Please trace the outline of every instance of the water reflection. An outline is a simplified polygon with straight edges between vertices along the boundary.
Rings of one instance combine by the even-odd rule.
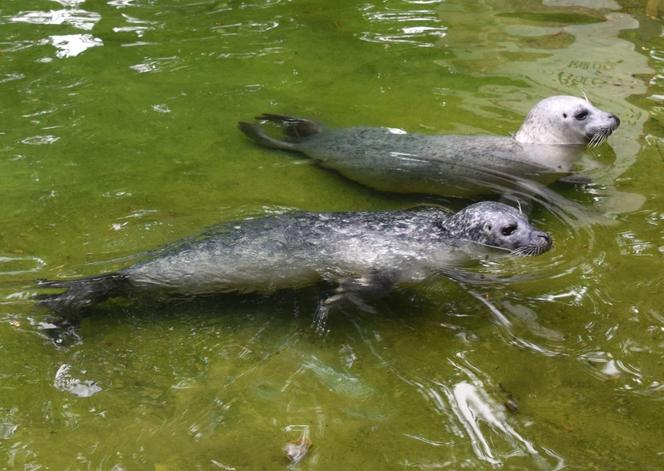
[[[408,44],[420,47],[435,47],[438,38],[444,37],[448,28],[440,22],[435,8],[425,9],[411,9],[410,4],[425,5],[423,4],[437,5],[441,1],[437,1],[419,2],[406,1],[396,2],[386,2],[382,5],[367,4],[362,7],[363,16],[370,22],[373,31],[365,32],[360,35],[360,39],[366,41],[387,44]]]
[[[531,443],[519,435],[507,422],[504,414],[499,406],[489,398],[485,390],[479,389],[477,385],[462,381],[449,388],[443,388],[455,414],[466,430],[474,451],[478,458],[493,465],[503,464],[496,457],[487,439],[481,429],[481,424],[485,423],[493,431],[509,441],[512,447],[519,448],[532,455],[539,455]]]
[[[145,62],[129,66],[131,69],[139,73],[144,73],[161,72],[167,70],[174,70],[180,62],[178,56],[173,56],[169,57],[151,58],[146,58]]]
[[[38,11],[25,11],[5,18],[9,23],[23,23],[35,25],[69,25],[77,29],[91,31],[102,18],[99,13],[87,11],[77,7],[84,1],[72,0],[68,1],[62,0],[55,0],[65,8],[60,10]],[[12,52],[28,47],[50,43],[57,49],[56,57],[61,58],[75,57],[91,47],[103,46],[103,41],[89,34],[69,34],[48,36],[48,40],[42,40],[14,43],[11,47]],[[40,60],[48,63],[48,58]]]
[[[57,35],[49,37],[51,42],[58,50],[55,57],[61,58],[65,58],[77,56],[86,50],[93,47],[98,47],[103,45],[103,41],[88,34],[77,34],[73,35]]]
[[[70,372],[72,365],[66,364],[62,364],[58,369],[55,375],[54,383],[54,387],[59,390],[67,392],[79,397],[90,397],[102,390],[94,381],[88,380],[81,380],[72,376]]]
[[[108,3],[110,5],[118,8],[122,8],[130,6],[133,6],[135,0],[109,0]]]
[[[447,380],[442,381],[419,378],[402,378],[408,383],[416,387],[441,417],[445,428],[450,428],[454,436],[466,438],[475,455],[478,459],[495,467],[501,467],[514,462],[518,463],[520,458],[529,457],[527,461],[529,469],[563,469],[566,461],[550,448],[537,445],[520,433],[516,428],[523,428],[523,422],[529,422],[524,418],[518,419],[516,415],[508,416],[510,409],[514,412],[519,408],[508,393],[504,404],[488,391],[497,389],[488,376],[468,362],[465,352],[459,352],[454,360],[449,360],[452,367],[451,377]],[[419,435],[404,434],[409,437],[433,447],[465,446],[465,443],[443,443]]]
[[[130,32],[135,33],[138,38],[142,38],[147,31],[159,25],[159,23],[152,21],[142,20],[138,18],[135,18],[125,14],[122,14],[122,16],[130,26],[117,26],[113,28],[113,31],[117,33]]]
[[[9,32],[1,44],[5,55],[0,80],[6,101],[0,160],[7,208],[2,232],[0,342],[0,394],[8,406],[0,409],[0,441],[7,452],[0,468],[75,467],[185,469],[193,466],[232,469],[287,468],[284,444],[301,445],[305,429],[313,445],[297,466],[302,469],[406,467],[415,469],[609,467],[656,469],[661,460],[663,311],[660,292],[664,226],[656,164],[644,160],[659,162],[661,73],[649,84],[638,75],[654,76],[647,59],[661,65],[660,22],[639,25],[612,0],[546,0],[542,3],[435,1],[345,3],[344,18],[333,18],[314,5],[276,8],[280,2],[158,2],[61,0],[54,7],[19,4],[23,10],[1,18]],[[134,263],[133,254],[224,218],[274,211],[278,205],[363,208],[405,204],[406,200],[363,191],[301,165],[292,167],[243,145],[230,123],[265,105],[321,114],[338,105],[337,123],[377,117],[395,125],[433,123],[444,104],[451,111],[443,129],[507,134],[534,101],[548,94],[588,94],[597,105],[616,112],[624,122],[609,144],[590,151],[581,165],[600,185],[546,189],[580,206],[605,211],[620,206],[607,201],[615,186],[627,186],[652,198],[645,211],[615,217],[615,225],[580,229],[555,214],[557,205],[533,213],[539,224],[554,232],[555,249],[547,258],[481,264],[484,283],[457,284],[444,280],[402,291],[373,304],[375,314],[351,306],[330,314],[322,334],[310,325],[316,302],[298,294],[168,303],[145,301],[137,307],[112,306],[81,326],[82,342],[56,349],[36,333],[27,319],[44,320],[29,300],[32,277],[73,275]],[[65,391],[91,392],[92,378],[105,388],[89,399]],[[50,49],[50,64],[35,64],[41,48]],[[653,112],[646,143],[639,142],[649,110]],[[636,39],[648,25],[652,44]],[[345,67],[353,73],[341,78],[333,74]],[[269,181],[259,179],[262,167],[269,169]],[[648,50],[643,55],[626,37]]]
[[[34,256],[16,255],[0,255],[0,276],[9,275],[14,276],[37,272],[43,268],[46,264],[45,261],[40,258]]]
[[[362,383],[360,379],[343,372],[336,371],[331,367],[323,363],[317,357],[313,356],[302,364],[304,368],[312,372],[319,381],[331,390],[341,395],[351,397],[362,397],[372,394],[372,389]]]
[[[23,12],[9,18],[9,21],[15,23],[26,23],[40,25],[58,25],[67,24],[86,31],[90,31],[101,19],[101,15],[97,13],[74,8],[45,11],[33,11]]]

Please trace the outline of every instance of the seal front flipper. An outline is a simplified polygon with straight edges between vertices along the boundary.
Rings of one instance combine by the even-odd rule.
[[[389,273],[377,270],[372,270],[367,274],[362,276],[345,278],[338,281],[338,285],[333,294],[323,300],[323,304],[328,305],[332,305],[344,301],[349,301],[364,311],[372,313],[376,311],[369,305],[365,302],[369,298],[376,298],[385,295],[395,284],[395,277]]]
[[[257,143],[269,148],[292,151],[302,152],[298,144],[308,137],[320,133],[323,129],[321,125],[315,122],[310,120],[282,115],[265,113],[256,118],[261,124],[254,124],[243,122],[238,122],[238,127],[244,134]],[[268,135],[265,131],[262,125],[264,122],[271,122],[280,125],[284,134],[284,139],[276,139]]]

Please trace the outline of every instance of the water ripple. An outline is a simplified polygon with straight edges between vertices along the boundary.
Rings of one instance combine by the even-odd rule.
[[[159,72],[165,70],[171,71],[177,69],[180,59],[176,56],[172,56],[168,57],[150,58],[145,58],[144,62],[130,66],[129,68],[139,73],[146,73]]]
[[[74,34],[70,35],[66,35],[50,36],[51,43],[57,48],[56,56],[59,58],[65,58],[77,56],[86,50],[90,48],[102,46],[104,41],[89,34]]]
[[[521,448],[528,453],[534,456],[539,455],[531,443],[525,439],[508,424],[503,413],[495,402],[491,400],[485,390],[477,385],[462,381],[451,387],[442,386],[450,404],[459,421],[465,428],[475,453],[478,458],[493,465],[502,465],[501,460],[497,458],[496,454],[492,449],[492,441],[487,438],[479,426],[481,422],[486,423],[492,430],[506,439],[516,448]]]
[[[77,28],[88,31],[92,30],[95,24],[101,20],[101,15],[97,13],[78,9],[61,9],[63,10],[40,11],[32,11],[22,12],[15,16],[9,18],[9,21],[15,23],[24,23],[42,25],[57,25],[68,24]]]
[[[453,436],[467,438],[476,458],[494,467],[500,467],[506,465],[510,459],[521,456],[529,456],[532,469],[562,469],[564,461],[558,454],[546,447],[540,447],[517,431],[512,419],[506,415],[506,408],[493,398],[489,391],[491,381],[487,378],[482,379],[478,376],[481,372],[467,362],[463,354],[458,354],[463,364],[453,361],[449,361],[460,377],[445,382],[420,378],[416,379],[401,378],[416,387],[422,396],[429,401],[438,414],[442,416],[445,424]],[[408,435],[413,439],[435,447],[444,446],[454,446],[454,442],[445,443],[418,436]]]
[[[51,135],[36,135],[38,136],[33,136],[22,139],[21,143],[29,145],[45,145],[52,144],[58,141],[60,138],[59,136]]]
[[[14,256],[6,255],[4,256],[0,256],[0,275],[17,275],[36,272],[43,268],[46,264],[45,261],[37,257],[31,256]]]
[[[113,6],[117,8],[122,8],[130,6],[134,6],[133,3],[136,0],[111,0],[107,1],[108,5]]]
[[[377,10],[375,5],[367,4],[362,7],[363,16],[372,24],[372,30],[363,32],[359,34],[360,39],[368,42],[394,44],[409,44],[420,47],[434,47],[438,40],[446,35],[447,27],[441,24],[436,11],[427,9],[403,10],[389,7],[385,10]],[[429,2],[405,2],[420,4],[436,4],[441,2],[435,1]],[[374,27],[379,31],[374,31]]]
[[[153,29],[160,24],[154,21],[142,20],[138,18],[135,18],[125,14],[122,14],[122,16],[130,26],[126,26],[114,27],[113,30],[115,32],[132,32],[136,34],[140,39],[144,35],[146,31]]]
[[[94,381],[88,380],[82,380],[75,378],[70,375],[71,365],[67,364],[62,364],[56,373],[54,381],[54,387],[59,390],[67,392],[79,397],[89,397],[94,395],[102,390]]]
[[[279,27],[279,22],[275,21],[263,22],[265,23],[253,22],[247,22],[224,25],[220,25],[212,28],[212,30],[220,32],[225,35],[238,35],[248,33],[262,33],[270,31]]]
[[[25,78],[25,75],[21,73],[7,73],[9,74],[4,74],[4,76],[0,77],[0,84]]]

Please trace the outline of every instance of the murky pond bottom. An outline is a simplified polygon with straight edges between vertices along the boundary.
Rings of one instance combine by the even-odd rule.
[[[0,98],[0,185],[3,213],[0,253],[0,466],[5,469],[334,469],[660,469],[663,463],[664,306],[664,193],[662,189],[662,26],[659,2],[567,1],[477,3],[462,1],[284,2],[96,0],[5,1],[0,8]],[[35,281],[96,274],[130,265],[148,250],[200,231],[217,222],[296,209],[318,211],[390,209],[428,202],[459,208],[468,202],[386,194],[364,188],[299,157],[256,147],[236,130],[236,122],[267,112],[307,116],[335,126],[390,126],[415,132],[508,135],[516,130],[529,107],[545,95],[582,94],[621,117],[622,125],[607,143],[588,152],[579,165],[594,183],[586,186],[554,184],[554,191],[611,221],[574,228],[543,208],[533,209],[534,221],[554,235],[554,250],[540,257],[510,260],[483,269],[512,281],[474,286],[443,279],[401,288],[364,308],[343,304],[321,324],[316,317],[318,288],[256,296],[119,300],[100,307],[60,344],[39,328],[48,316],[31,301]],[[306,451],[298,464],[290,464],[285,449]]]

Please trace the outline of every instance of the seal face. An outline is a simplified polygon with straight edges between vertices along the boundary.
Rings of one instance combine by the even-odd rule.
[[[618,128],[620,121],[614,114],[600,110],[592,105],[588,100],[570,96],[553,96],[545,99],[536,104],[529,112],[524,122],[514,137],[516,141],[525,144],[566,145],[587,145],[596,146],[600,144],[614,131]]]
[[[512,207],[496,202],[482,202],[470,206],[452,215],[439,208],[418,208],[400,211],[342,213],[303,213],[264,217],[223,224],[201,237],[181,242],[173,248],[162,250],[160,255],[117,272],[76,280],[43,282],[40,286],[65,289],[64,293],[42,296],[42,303],[59,312],[77,310],[131,290],[167,290],[191,295],[218,292],[269,292],[284,288],[297,288],[321,282],[331,282],[341,286],[347,280],[359,280],[356,284],[367,286],[373,283],[364,280],[379,280],[378,285],[389,286],[405,282],[415,282],[437,275],[470,259],[484,257],[487,249],[517,255],[537,255],[551,248],[551,238],[529,224],[525,217]]]
[[[483,246],[509,251],[512,255],[538,255],[550,249],[553,244],[550,235],[545,232],[534,229],[524,216],[514,208],[500,203],[490,202],[482,202],[467,207],[449,219],[446,225],[448,230],[461,238],[465,237]]]
[[[274,114],[263,114],[257,118],[262,124],[239,123],[240,130],[256,142],[266,147],[303,153],[324,167],[337,171],[348,178],[378,190],[402,193],[426,193],[444,196],[470,197],[488,193],[503,193],[524,187],[523,179],[547,185],[562,177],[567,176],[587,145],[600,145],[619,125],[619,119],[614,115],[596,108],[587,100],[570,96],[553,96],[540,101],[530,111],[514,137],[444,135],[432,136],[413,134],[390,128],[355,127],[351,128],[328,129],[310,120]],[[283,132],[283,139],[276,138],[266,134],[264,125],[270,123],[277,124]]]

